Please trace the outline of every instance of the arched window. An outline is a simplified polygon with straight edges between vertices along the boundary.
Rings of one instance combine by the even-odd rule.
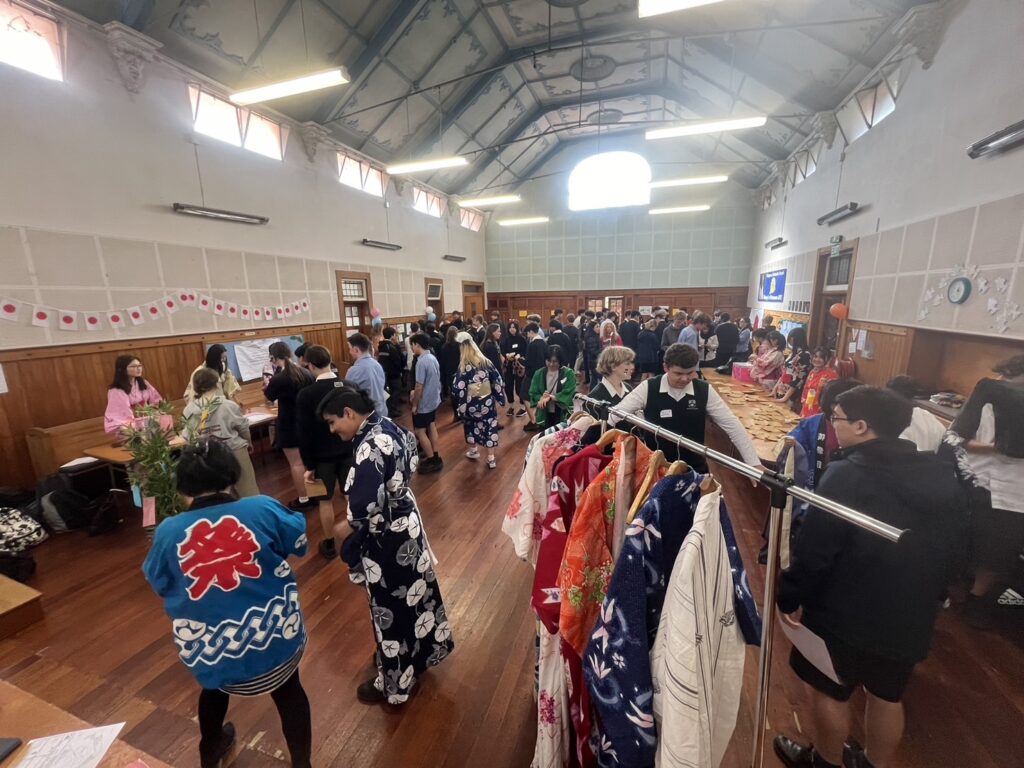
[[[616,151],[591,156],[578,163],[569,177],[569,209],[578,211],[620,207],[648,205],[650,201],[651,168],[642,156],[632,152]]]

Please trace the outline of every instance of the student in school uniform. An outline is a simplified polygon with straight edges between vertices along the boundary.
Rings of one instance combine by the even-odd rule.
[[[438,472],[443,469],[443,461],[439,453],[439,438],[436,427],[436,412],[441,402],[440,366],[430,347],[430,338],[424,333],[413,334],[410,340],[410,345],[417,358],[415,373],[415,387],[411,397],[414,431],[424,452],[424,457],[419,463],[418,473],[423,474]]]
[[[164,400],[158,390],[143,377],[143,365],[139,359],[130,355],[121,355],[116,359],[114,377],[108,389],[107,404],[104,416],[104,429],[107,434],[121,436],[123,428],[131,426],[135,417],[134,408],[141,406],[155,406]]]
[[[313,502],[307,496],[304,478],[305,468],[300,454],[295,411],[298,393],[314,381],[312,374],[292,361],[292,353],[286,342],[272,343],[269,349],[270,360],[275,372],[263,390],[267,402],[276,402],[278,409],[276,428],[275,447],[281,449],[288,461],[292,479],[298,497],[287,505],[292,510],[301,511],[313,506]]]

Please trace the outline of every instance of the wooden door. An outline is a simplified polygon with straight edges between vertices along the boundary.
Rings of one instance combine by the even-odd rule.
[[[468,322],[475,315],[483,315],[485,307],[485,285],[481,282],[462,281],[464,316]]]
[[[336,275],[340,322],[343,339],[355,332],[361,332],[372,338],[372,319],[370,313],[372,305],[372,292],[370,274],[365,272],[336,271]],[[351,363],[346,343],[342,349],[330,350],[335,362]]]

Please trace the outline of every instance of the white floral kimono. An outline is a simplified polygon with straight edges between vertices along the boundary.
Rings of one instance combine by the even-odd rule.
[[[346,484],[349,520],[356,532],[343,543],[342,557],[351,568],[350,579],[367,588],[377,645],[376,660],[379,672],[376,684],[392,705],[406,702],[418,676],[429,667],[437,665],[449,655],[454,645],[418,506],[408,485],[417,463],[416,438],[391,420],[372,413],[356,436],[355,460]]]

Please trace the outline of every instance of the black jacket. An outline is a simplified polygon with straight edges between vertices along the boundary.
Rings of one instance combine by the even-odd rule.
[[[316,415],[317,408],[326,395],[336,387],[356,385],[340,378],[318,380],[301,389],[296,396],[295,411],[297,438],[301,457],[306,468],[312,470],[320,463],[353,456],[352,442],[343,440],[331,432],[325,421]]]
[[[999,453],[1014,458],[1024,458],[1024,384],[986,378],[979,381],[970,397],[964,405],[951,427],[952,431],[965,440],[973,439],[977,434],[984,406],[991,405],[995,424],[995,446]]]
[[[714,331],[718,341],[717,357],[722,358],[730,357],[735,354],[739,343],[739,328],[731,322],[727,321],[719,324]]]
[[[578,357],[580,349],[579,345],[580,341],[580,333],[578,328],[570,324],[566,324],[562,330],[563,334],[569,339],[570,349],[570,358],[566,365],[573,368],[576,358]]]
[[[648,365],[657,364],[660,350],[660,341],[656,331],[651,331],[643,328],[638,335],[637,350],[637,356],[636,361],[637,365]]]
[[[618,328],[618,332],[623,341],[623,345],[637,352],[638,348],[638,339],[641,328],[640,324],[634,320],[627,320]]]
[[[852,447],[833,458],[815,492],[896,527],[912,530],[897,545],[812,507],[800,527],[792,552],[792,565],[780,578],[778,604],[788,614],[803,606],[802,623],[825,638],[837,638],[857,649],[901,662],[916,663],[927,657],[936,617],[947,585],[961,559],[966,542],[966,498],[950,464],[931,453],[919,452],[910,441],[880,439]]]
[[[546,366],[547,342],[539,336],[538,336],[528,343],[525,354],[524,367],[527,380],[531,379],[534,372]]]

